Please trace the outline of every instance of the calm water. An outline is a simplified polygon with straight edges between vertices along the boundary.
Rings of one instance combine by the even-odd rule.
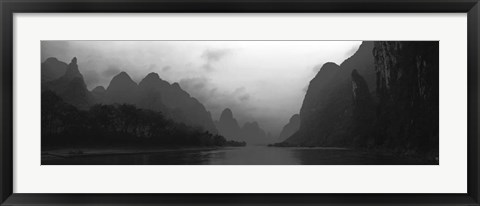
[[[231,147],[215,149],[196,149],[169,151],[163,151],[141,154],[117,154],[87,155],[74,157],[58,158],[44,158],[42,155],[42,164],[65,165],[168,165],[300,165],[369,165],[376,164],[387,165],[410,164],[438,164],[431,162],[427,163],[387,156],[373,155],[358,151],[336,148],[286,148],[259,146],[249,146],[245,147]]]

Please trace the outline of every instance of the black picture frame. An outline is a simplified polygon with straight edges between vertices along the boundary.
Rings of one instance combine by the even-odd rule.
[[[1,81],[0,108],[1,119],[0,130],[0,162],[0,198],[1,205],[214,205],[302,205],[414,205],[480,205],[479,178],[479,133],[478,129],[479,53],[479,20],[480,6],[477,0],[335,0],[226,0],[87,0],[0,0],[1,22],[0,43],[1,47],[0,56],[1,69],[0,76]],[[27,194],[13,193],[13,151],[12,147],[13,137],[13,70],[13,14],[18,13],[112,13],[117,12],[138,13],[157,12],[180,13],[192,12],[197,13],[305,13],[330,12],[361,13],[415,13],[419,12],[434,13],[468,13],[468,25],[468,186],[468,192],[464,194]]]

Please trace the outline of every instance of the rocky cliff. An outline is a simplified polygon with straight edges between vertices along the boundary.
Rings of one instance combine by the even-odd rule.
[[[353,70],[351,75],[352,79],[352,85],[353,103],[351,128],[350,137],[352,138],[351,142],[351,146],[358,147],[371,147],[374,140],[371,134],[374,132],[375,110],[375,104],[373,101],[368,85],[366,81],[357,71],[358,70]]]
[[[239,141],[244,141],[250,144],[262,144],[271,143],[272,139],[271,135],[266,133],[256,121],[246,122],[241,128],[237,121],[234,117],[232,109],[225,108],[222,113],[219,120],[215,122],[217,128],[220,134],[228,139]]]
[[[375,46],[373,52],[375,59],[375,68],[377,80],[377,94],[379,101],[377,109],[377,122],[375,126],[380,129],[376,135],[376,144],[396,150],[408,153],[427,153],[438,158],[439,114],[439,43],[435,41],[409,42],[405,41],[403,42],[375,42]]]
[[[363,42],[355,54],[346,60],[340,65],[333,63],[325,63],[317,74],[310,82],[300,112],[301,123],[298,131],[287,139],[285,142],[292,145],[317,146],[343,146],[348,144],[352,141],[350,133],[352,124],[353,112],[352,76],[351,75],[354,70],[360,75],[364,77],[366,85],[374,88],[375,82],[374,59],[372,54],[373,46],[373,42]]]
[[[254,122],[246,122],[241,129],[241,134],[243,141],[245,141],[250,144],[263,144],[268,143],[269,140],[268,140],[265,132],[259,125],[256,121],[252,121]]]
[[[141,80],[139,84],[135,83],[127,73],[121,72],[112,79],[105,93],[105,97],[99,97],[96,99],[103,99],[103,102],[107,104],[112,104],[116,103],[121,104],[132,104],[142,108],[161,112],[174,121],[184,123],[191,126],[200,127],[216,135],[217,131],[212,119],[211,115],[199,101],[192,97],[186,92],[176,83],[171,84],[164,80],[160,79],[159,75],[155,73],[151,73]]]
[[[439,119],[439,49],[438,42],[428,42],[389,41],[385,42],[364,42],[355,54],[340,65],[326,63],[310,83],[300,113],[301,124],[298,131],[280,145],[357,147],[391,152],[403,155],[419,155],[430,158],[438,157]]]
[[[237,121],[233,116],[233,113],[231,109],[227,108],[223,110],[219,119],[216,123],[216,127],[217,127],[219,133],[228,139],[236,140],[240,140],[242,139],[241,134],[241,129]]]
[[[42,91],[46,90],[50,90],[60,97],[66,102],[75,106],[81,109],[87,109],[94,101],[93,97],[88,90],[84,81],[83,76],[80,72],[77,63],[77,59],[75,56],[67,66],[63,75],[58,78],[54,80],[42,83]]]
[[[57,59],[53,57],[51,57],[42,62],[41,67],[41,79],[42,83],[45,82],[52,81],[57,79],[64,75],[67,68],[68,64]]]
[[[105,102],[106,90],[103,86],[97,86],[91,92],[92,96],[93,96],[95,104],[96,103],[101,103]]]
[[[285,140],[295,133],[296,132],[297,132],[300,126],[300,116],[299,114],[295,114],[290,118],[288,123],[283,127],[281,132],[278,139],[282,141]]]
[[[138,92],[139,92],[137,83],[133,81],[129,75],[125,72],[121,72],[112,78],[106,90],[105,94],[104,103],[109,104],[115,103],[124,104],[136,104],[138,96]]]
[[[65,102],[82,109],[87,109],[94,104],[130,104],[135,105],[141,108],[157,111],[161,111],[166,116],[178,122],[184,123],[190,126],[200,127],[214,134],[218,133],[216,129],[210,114],[200,102],[181,89],[178,83],[171,84],[159,78],[158,74],[154,73],[148,74],[138,85],[126,72],[122,72],[112,78],[109,85],[106,89],[100,86],[88,92],[82,73],[81,74],[77,64],[77,58],[73,58],[70,64],[63,63],[54,58],[48,58],[42,65],[42,91],[51,90]],[[53,78],[55,79],[48,81]]]

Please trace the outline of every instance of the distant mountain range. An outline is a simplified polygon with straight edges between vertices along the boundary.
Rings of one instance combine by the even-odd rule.
[[[159,75],[155,73],[150,73],[138,84],[133,81],[127,73],[122,72],[113,77],[107,89],[100,86],[89,92],[86,86],[83,77],[78,68],[77,59],[73,58],[70,64],[63,63],[54,58],[48,58],[42,65],[42,90],[50,90],[54,92],[66,102],[75,106],[81,109],[85,109],[94,104],[131,104],[141,108],[159,111],[175,121],[184,123],[191,126],[200,127],[211,133],[216,134],[217,132],[210,113],[205,108],[198,100],[192,97],[180,87],[178,83],[171,84],[164,80],[160,79]]]
[[[53,91],[58,95],[66,102],[71,104],[81,109],[87,109],[94,101],[92,94],[88,90],[84,81],[83,75],[79,71],[76,58],[73,58],[68,65],[53,58],[49,58],[46,62],[42,64],[42,81],[42,91],[47,90]],[[58,77],[54,79],[53,77]],[[50,79],[50,81],[46,81]]]
[[[226,107],[222,112],[219,120],[215,122],[216,127],[218,130],[220,135],[222,135],[228,139],[239,141],[245,141],[252,144],[262,144],[271,143],[273,140],[259,125],[256,121],[250,122],[246,122],[241,128],[235,118],[234,118],[232,110]]]

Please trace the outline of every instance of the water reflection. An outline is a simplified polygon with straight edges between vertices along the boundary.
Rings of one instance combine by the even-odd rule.
[[[218,165],[288,165],[301,164],[301,160],[297,159],[290,149],[284,148],[269,147],[259,146],[247,146],[249,147],[237,148],[229,148],[224,150],[216,151],[211,151],[211,155],[209,157],[209,164]]]
[[[249,146],[245,147],[231,147],[215,149],[196,149],[180,150],[160,151],[151,153],[137,154],[93,155],[80,156],[76,157],[47,159],[42,157],[42,164],[53,165],[204,165],[208,164],[213,165],[318,165],[370,165],[381,164],[385,165],[406,164],[425,164],[425,162],[414,161],[391,156],[373,155],[358,151],[339,148],[286,148],[259,146]],[[438,163],[428,163],[432,165]]]

